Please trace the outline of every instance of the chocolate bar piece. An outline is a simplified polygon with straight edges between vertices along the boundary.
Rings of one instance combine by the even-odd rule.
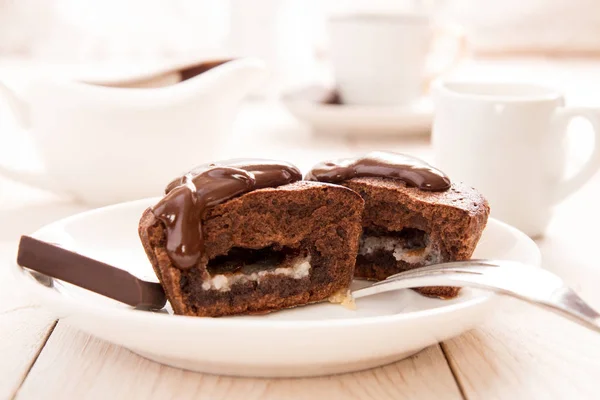
[[[135,307],[142,307],[152,309],[161,309],[166,303],[166,297],[160,284],[139,279],[126,271],[57,246],[28,236],[21,236],[17,260],[18,265],[25,267],[43,274],[78,286]]]

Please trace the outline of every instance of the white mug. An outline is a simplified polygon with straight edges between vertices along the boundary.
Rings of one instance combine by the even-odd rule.
[[[550,219],[553,205],[575,191],[591,178],[600,167],[600,110],[585,108],[565,108],[563,96],[555,90],[528,84],[450,82],[439,82],[434,89],[436,108],[432,136],[436,166],[442,169],[454,180],[461,180],[475,187],[489,200],[493,216],[517,227],[530,236],[535,237],[542,235]],[[563,177],[566,166],[566,148],[563,144],[569,122],[576,117],[583,117],[591,123],[595,133],[595,147],[590,158],[577,174],[570,178]]]
[[[175,84],[169,73],[153,76],[143,76],[126,84],[89,84],[75,81],[44,78],[33,79],[24,94],[18,95],[0,83],[0,93],[16,116],[21,128],[5,135],[29,135],[34,145],[31,158],[39,158],[43,165],[43,170],[35,173],[0,164],[0,174],[24,183],[54,192],[88,204],[101,205],[160,195],[165,185],[174,177],[202,162],[210,161],[219,155],[226,138],[238,102],[264,75],[264,65],[259,59],[243,58],[226,62],[194,77]]]
[[[463,52],[464,42],[462,34],[447,27],[439,27],[435,28],[426,14],[414,12],[402,13],[361,13],[334,16],[329,19],[328,24],[334,73],[337,87],[343,103],[363,105],[408,105],[421,97],[428,82],[455,63]],[[427,63],[435,36],[440,37],[452,35],[457,42],[456,52],[446,66],[435,73],[427,71]]]

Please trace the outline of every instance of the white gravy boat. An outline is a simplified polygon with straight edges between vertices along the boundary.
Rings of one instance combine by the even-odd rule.
[[[99,205],[158,195],[172,178],[201,163],[220,157],[220,150],[227,139],[237,104],[265,75],[264,64],[259,60],[250,57],[191,65],[184,68],[171,69],[117,81],[87,83],[73,80],[40,78],[31,81],[21,97],[0,82],[0,93],[16,116],[20,126],[32,139],[38,156],[44,167],[40,173],[16,169],[8,165],[0,165],[0,174],[24,183],[61,194],[89,204]],[[10,134],[24,134],[18,131]]]

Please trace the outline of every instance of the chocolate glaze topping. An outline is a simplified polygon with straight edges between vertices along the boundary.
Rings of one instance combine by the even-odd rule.
[[[201,259],[204,247],[202,228],[202,220],[209,209],[232,198],[257,189],[279,186],[298,181],[302,179],[301,173],[294,165],[284,162],[259,159],[234,159],[208,164],[200,165],[181,177],[174,180],[166,187],[166,195],[152,209],[154,215],[165,224],[167,235],[167,251],[172,262],[180,269],[188,269],[196,265]]]
[[[451,184],[450,179],[441,171],[421,160],[407,155],[391,152],[372,152],[364,156],[355,158],[348,158],[318,163],[306,176],[306,180],[318,181],[332,183],[339,183],[357,177],[376,177],[397,179],[405,182],[408,186],[415,187],[427,191],[444,191],[450,188]]]

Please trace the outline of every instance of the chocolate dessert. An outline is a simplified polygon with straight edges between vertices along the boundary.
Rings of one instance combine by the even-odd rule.
[[[324,183],[300,181],[302,177],[297,168],[287,163],[265,160],[232,160],[198,167],[167,185],[165,197],[143,213],[139,226],[139,233],[144,248],[176,314],[199,316],[219,316],[239,314],[258,314],[324,300],[346,292],[352,279],[361,228],[361,217],[364,203],[358,194],[344,187]]]
[[[452,183],[446,175],[423,161],[406,155],[388,152],[374,152],[363,157],[323,162],[314,167],[306,176],[307,180],[341,184],[359,193],[365,202],[362,223],[363,231],[361,236],[354,277],[372,280],[381,280],[396,273],[426,265],[450,261],[465,260],[470,258],[485,227],[489,213],[488,202],[473,188],[461,183]],[[447,287],[417,288],[421,294],[438,297],[455,297],[460,288]]]

